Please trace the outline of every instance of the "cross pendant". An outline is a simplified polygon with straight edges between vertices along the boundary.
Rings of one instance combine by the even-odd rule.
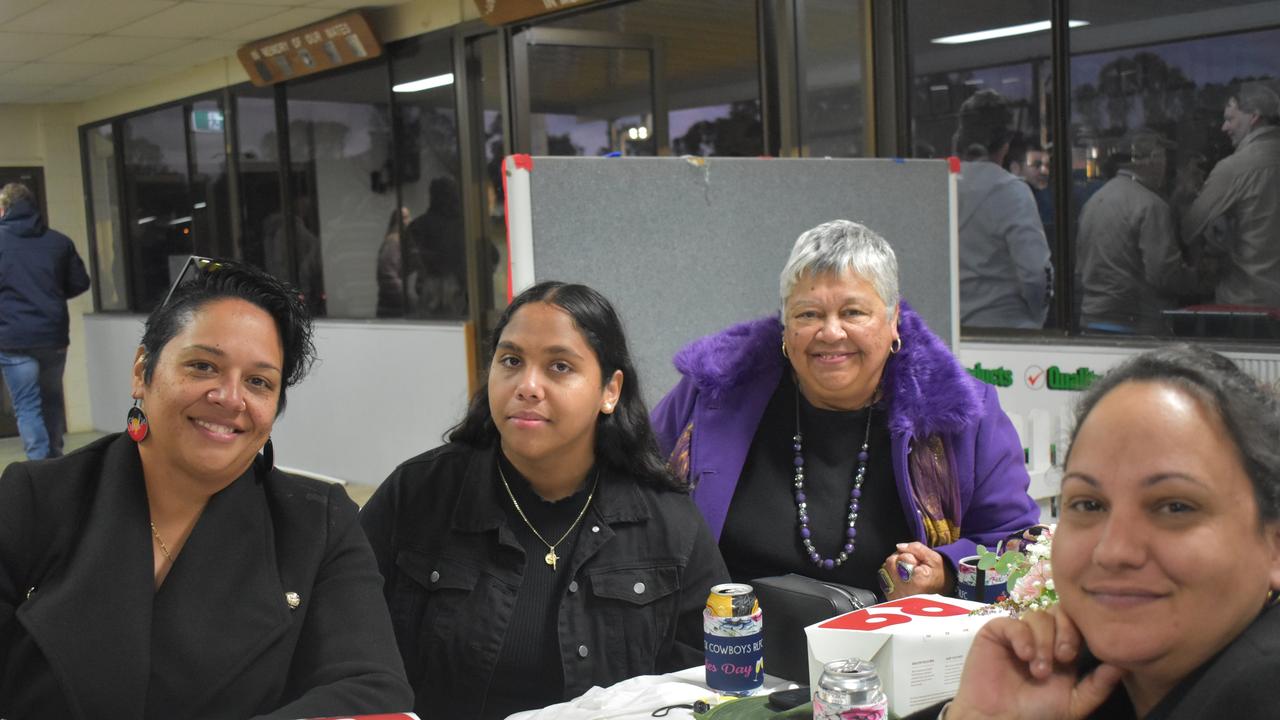
[[[544,557],[545,562],[554,570],[556,569],[556,563],[559,558],[556,554],[553,546]]]

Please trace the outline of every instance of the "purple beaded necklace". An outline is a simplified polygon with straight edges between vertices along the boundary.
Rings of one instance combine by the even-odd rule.
[[[802,451],[802,433],[800,429],[800,395],[798,387],[796,393],[796,433],[793,437],[794,463],[794,495],[798,513],[800,538],[811,561],[820,568],[830,570],[845,563],[853,552],[856,544],[856,524],[862,487],[866,473],[873,406],[867,405],[867,423],[863,442],[857,457],[858,464],[849,498],[846,533],[843,547],[835,558],[823,558],[813,545],[807,510],[807,499],[804,489],[804,461]]]

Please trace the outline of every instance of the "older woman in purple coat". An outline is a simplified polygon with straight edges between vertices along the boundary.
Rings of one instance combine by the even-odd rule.
[[[839,219],[800,235],[781,274],[782,322],[773,316],[746,322],[691,343],[673,361],[684,377],[651,414],[660,442],[678,476],[687,479],[735,580],[791,573],[866,588],[877,587],[890,599],[921,593],[953,593],[958,560],[1038,521],[1037,507],[1027,493],[1028,481],[1021,444],[992,387],[970,377],[946,346],[899,297],[897,260],[885,239],[860,224]]]

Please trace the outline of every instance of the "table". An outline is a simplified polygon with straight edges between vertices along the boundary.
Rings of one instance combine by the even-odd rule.
[[[578,698],[537,710],[525,711],[511,715],[507,720],[652,720],[652,712],[667,705],[691,704],[696,700],[712,701],[718,699],[717,695],[705,685],[704,667],[699,666],[663,675],[641,676],[625,680],[607,688],[594,687]],[[767,675],[759,694],[766,694],[775,690],[799,687],[796,683]],[[665,717],[669,720],[693,718],[692,710],[685,708],[673,708]]]

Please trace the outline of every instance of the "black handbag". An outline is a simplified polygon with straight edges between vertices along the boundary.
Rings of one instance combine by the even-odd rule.
[[[756,579],[752,581],[763,616],[763,633],[766,674],[807,685],[809,678],[809,667],[805,627],[832,617],[876,604],[882,599],[873,591],[817,580],[793,573],[784,575]]]

